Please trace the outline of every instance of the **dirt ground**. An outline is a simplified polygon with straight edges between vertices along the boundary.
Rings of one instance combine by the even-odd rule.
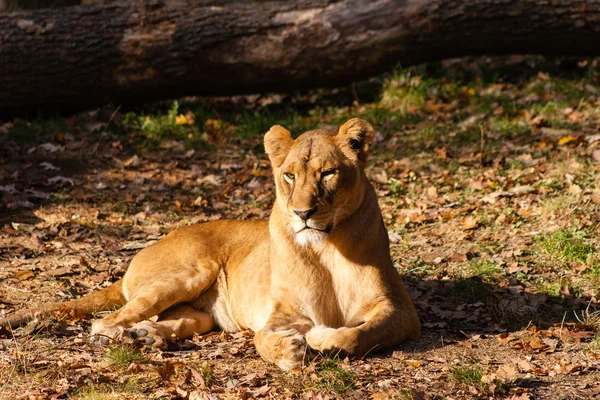
[[[375,186],[390,236],[392,255],[414,301],[423,324],[423,337],[391,350],[355,360],[316,356],[301,370],[285,373],[259,359],[249,331],[232,335],[216,332],[171,344],[166,351],[146,353],[127,343],[99,349],[88,344],[89,319],[72,316],[59,321],[36,321],[16,330],[0,327],[0,399],[63,399],[161,398],[436,399],[489,398],[532,399],[600,399],[600,240],[598,235],[600,216],[600,87],[595,60],[568,70],[554,61],[538,64],[518,57],[494,66],[480,60],[447,65],[435,74],[427,68],[396,72],[383,78],[381,96],[371,102],[317,104],[322,93],[283,101],[280,96],[243,98],[242,112],[221,98],[205,105],[213,114],[208,118],[186,103],[176,108],[171,129],[185,136],[167,135],[168,128],[152,131],[151,144],[140,132],[169,112],[160,107],[144,117],[109,107],[63,118],[54,127],[46,120],[16,120],[0,125],[0,318],[18,309],[79,296],[110,284],[122,276],[135,253],[176,227],[222,218],[267,219],[274,194],[270,168],[258,134],[238,134],[284,116],[296,126],[335,125],[354,115],[370,120],[379,131],[367,172]],[[314,101],[315,110],[273,115],[272,106],[287,101]],[[481,72],[482,68],[494,69],[499,76]],[[239,117],[251,108],[251,118]]]

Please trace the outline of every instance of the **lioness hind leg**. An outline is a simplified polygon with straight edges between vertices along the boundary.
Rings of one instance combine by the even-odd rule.
[[[194,333],[201,334],[212,330],[214,326],[214,322],[211,316],[205,312],[194,308],[188,304],[180,304],[172,308],[166,310],[159,315],[158,321],[142,321],[132,326],[129,330],[129,335],[133,338],[142,342],[147,345],[160,348],[166,345],[165,339],[176,338],[184,339],[192,337]]]
[[[195,277],[188,275],[158,281],[138,289],[135,294],[119,311],[93,323],[91,332],[92,342],[103,345],[108,344],[111,340],[120,338],[126,329],[139,322],[147,320],[152,317],[159,314],[177,304],[186,302],[197,298],[213,280],[201,273],[197,273]]]

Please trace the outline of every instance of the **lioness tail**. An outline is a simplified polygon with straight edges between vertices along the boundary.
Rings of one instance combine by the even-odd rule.
[[[122,278],[112,285],[99,291],[88,294],[80,298],[65,302],[48,303],[38,308],[22,310],[0,320],[0,327],[5,327],[13,329],[29,322],[35,318],[44,318],[53,313],[57,313],[62,316],[70,314],[78,316],[86,315],[119,307],[125,304],[125,300],[122,289]]]

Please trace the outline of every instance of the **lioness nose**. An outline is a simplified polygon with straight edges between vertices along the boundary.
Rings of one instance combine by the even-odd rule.
[[[317,209],[317,207],[316,206],[311,209],[307,210],[294,210],[294,213],[299,216],[302,220],[306,220],[316,213]]]

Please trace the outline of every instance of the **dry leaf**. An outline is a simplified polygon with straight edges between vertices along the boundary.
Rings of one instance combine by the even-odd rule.
[[[35,276],[35,274],[33,271],[29,270],[26,270],[22,271],[16,271],[14,274],[15,277],[22,281],[23,281]]]
[[[203,390],[196,390],[194,391],[190,391],[187,398],[190,400],[219,400],[219,398],[213,394],[207,391]]]
[[[568,135],[563,137],[558,141],[558,145],[562,146],[575,141],[577,140],[577,138],[576,136]]]
[[[437,196],[437,191],[436,187],[432,186],[428,187],[430,188],[427,188],[427,196],[431,198],[436,198]]]
[[[393,398],[388,394],[388,393],[380,391],[381,392],[375,392],[371,394],[370,399],[373,400],[389,400]]]
[[[526,360],[524,359],[519,359],[515,362],[517,366],[522,372],[529,372],[533,370],[534,368],[534,366]]]
[[[541,351],[547,348],[548,346],[543,342],[541,338],[537,336],[534,336],[529,339],[528,344],[533,350]]]
[[[524,218],[527,218],[532,216],[536,213],[532,210],[524,208],[520,208],[517,212],[518,215]]]
[[[468,253],[462,253],[454,251],[448,258],[448,261],[453,262],[464,262],[468,260]]]
[[[190,367],[189,368],[189,377],[188,382],[194,385],[195,388],[204,389],[206,389],[206,384],[205,380],[203,376],[197,369]]]
[[[478,223],[476,219],[472,216],[468,216],[463,219],[461,227],[462,230],[470,230],[475,229],[478,227]]]
[[[155,368],[156,371],[162,379],[163,380],[169,380],[175,373],[175,364],[170,361],[166,361],[164,364]]]
[[[53,269],[45,272],[45,275],[48,275],[58,277],[62,276],[71,275],[75,273],[75,270],[71,267],[62,267],[60,268]]]
[[[443,148],[436,148],[435,151],[439,159],[447,159],[447,151],[445,147],[441,147]]]
[[[497,377],[504,382],[509,382],[513,381],[516,377],[518,373],[516,369],[513,365],[505,364],[500,366],[496,372]]]
[[[529,194],[535,192],[535,190],[533,187],[525,185],[520,185],[522,186],[516,186],[510,189],[510,193],[514,194],[518,196]]]
[[[582,193],[582,190],[580,186],[576,184],[572,184],[568,189],[568,193],[575,195],[578,195]]]
[[[262,397],[266,395],[271,390],[271,386],[265,385],[255,390],[247,390],[246,393],[247,394],[252,397]]]

